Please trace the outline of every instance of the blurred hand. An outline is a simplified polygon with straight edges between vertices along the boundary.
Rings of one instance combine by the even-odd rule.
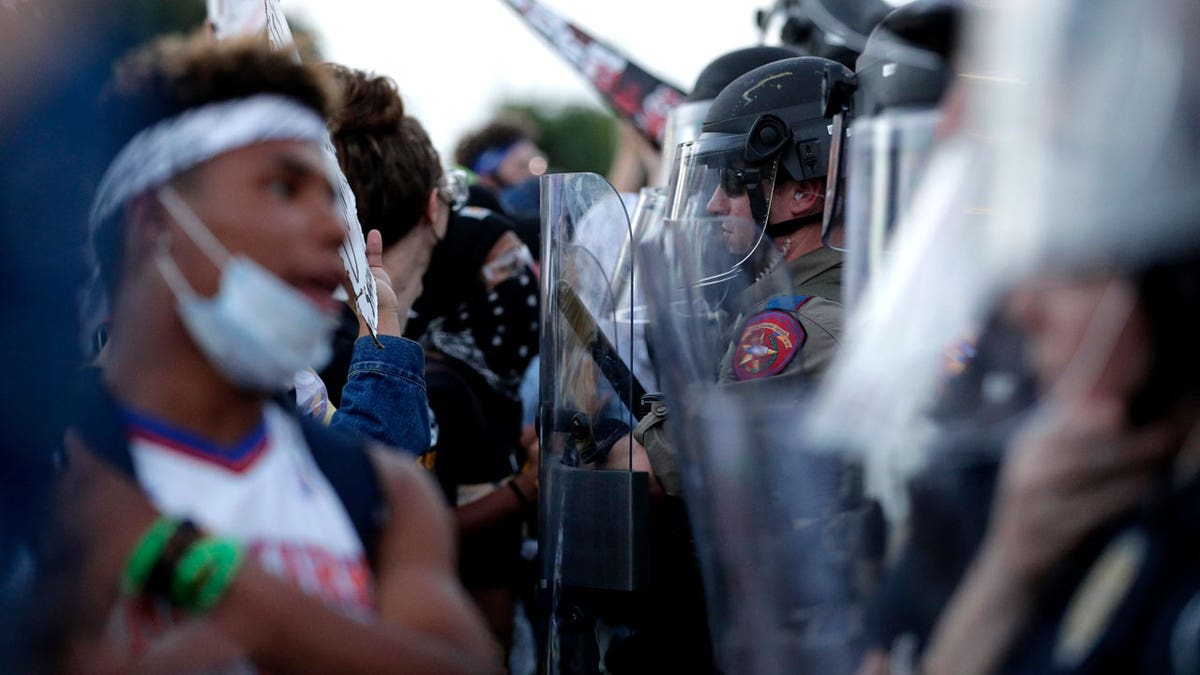
[[[523,426],[519,442],[529,456],[529,463],[537,464],[540,451],[540,444],[535,425],[528,424]]]
[[[1156,472],[1178,446],[1177,432],[1164,423],[1142,429],[1130,429],[1125,418],[1124,397],[1077,391],[1049,405],[1018,434],[1003,464],[987,537],[973,564],[941,616],[924,656],[921,671],[931,675],[996,672],[1027,625],[1038,602],[1038,590],[1048,571],[1105,522],[1137,505],[1152,488]]]
[[[1019,434],[1002,470],[985,553],[995,557],[996,569],[1009,576],[1009,580],[1025,587],[1034,583],[1100,525],[1133,507],[1148,494],[1155,473],[1176,445],[1173,432],[1165,423],[1133,431],[1127,427],[1124,402],[1114,397],[1082,399],[1049,409]]]
[[[666,494],[659,483],[652,467],[645,447],[634,438],[632,432],[620,438],[614,445],[610,453],[605,459],[601,468],[613,470],[640,472],[646,472],[649,477],[649,496],[657,498]]]
[[[534,425],[525,425],[522,430],[520,442],[526,453],[527,458],[515,480],[525,495],[531,499],[536,498],[539,487],[540,443]]]

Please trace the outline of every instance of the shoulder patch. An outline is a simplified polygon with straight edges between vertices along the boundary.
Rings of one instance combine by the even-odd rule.
[[[753,316],[746,322],[734,352],[732,367],[735,377],[739,381],[771,377],[782,372],[804,345],[807,334],[797,319],[786,311],[772,309]]]
[[[797,296],[781,296],[773,298],[764,307],[765,310],[781,310],[795,312],[805,305],[813,297],[809,295],[799,295]]]
[[[457,213],[462,216],[478,220],[483,220],[491,216],[493,212],[485,208],[472,206],[466,206],[459,210]]]

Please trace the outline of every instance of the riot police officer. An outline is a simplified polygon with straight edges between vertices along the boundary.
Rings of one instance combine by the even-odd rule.
[[[886,262],[892,233],[909,208],[939,131],[944,135],[954,123],[943,110],[943,101],[959,78],[953,60],[962,21],[961,0],[915,0],[890,12],[872,31],[856,64],[857,85],[854,120],[847,149],[846,252],[843,301],[849,311],[862,292],[870,275]],[[920,226],[921,213],[910,219]]]
[[[845,126],[850,116],[853,73],[836,63],[814,57],[798,57],[768,64],[737,78],[718,95],[711,106],[699,140],[681,149],[680,166],[671,200],[673,221],[702,215],[726,218],[721,234],[747,279],[754,274],[747,292],[746,319],[730,358],[721,367],[722,381],[740,381],[787,373],[817,376],[828,363],[840,333],[839,309],[841,257],[835,232],[840,213],[840,179],[837,174]],[[793,281],[793,298],[756,297],[755,288],[778,268],[786,268]],[[762,319],[771,324],[781,349],[764,359],[756,352]],[[782,311],[797,323],[757,316],[766,311]],[[750,230],[730,224],[735,218]]]
[[[989,436],[966,434],[933,444],[927,464],[897,481],[909,516],[891,530],[891,555],[868,612],[869,649],[860,673],[883,672],[919,654],[937,617],[978,546],[987,518],[998,465],[998,455],[1007,435],[1000,430],[1015,426],[1011,417],[1030,397],[1033,381],[1023,366],[1020,336],[1011,322],[997,312],[986,321],[983,329],[959,338],[944,367],[947,377],[943,393],[932,408],[931,421],[940,430],[953,428],[961,418],[994,420]],[[885,274],[901,237],[926,238],[936,213],[914,208],[914,197],[921,188],[939,133],[947,134],[955,122],[946,109],[962,89],[954,59],[963,11],[959,0],[916,0],[889,13],[872,32],[857,63],[856,117],[849,139],[846,218],[847,253],[843,280],[846,311],[853,314],[872,279]]]
[[[669,266],[679,274],[670,283],[677,287],[702,288],[723,319],[699,332],[708,334],[708,345],[698,357],[723,382],[740,382],[782,376],[811,381],[818,379],[833,358],[841,333],[841,191],[838,173],[843,138],[852,110],[853,73],[838,63],[815,57],[796,57],[763,65],[733,80],[713,101],[697,141],[680,146],[669,202],[670,250],[701,251],[692,262]],[[668,494],[680,494],[678,465],[664,426],[666,406],[654,406],[635,431],[635,439],[645,447],[652,468]]]
[[[733,672],[843,671],[856,653],[859,611],[855,599],[860,496],[853,466],[835,453],[818,455],[802,451],[793,430],[811,386],[831,362],[841,331],[840,288],[841,266],[841,147],[851,108],[852,73],[839,64],[810,56],[772,62],[735,79],[714,99],[698,140],[681,146],[660,240],[643,245],[639,272],[651,309],[651,336],[665,398],[651,402],[633,435],[645,445],[649,464],[667,493],[684,497],[702,565],[718,664]]]

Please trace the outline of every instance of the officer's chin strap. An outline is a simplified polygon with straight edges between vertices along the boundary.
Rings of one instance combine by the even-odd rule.
[[[776,223],[769,223],[770,207],[771,202],[764,188],[765,180],[761,179],[757,182],[747,185],[746,189],[749,200],[752,215],[756,223],[763,226],[765,234],[773,240],[790,235],[808,225],[823,223],[824,209],[815,213],[806,215]],[[778,157],[773,162],[770,178],[772,186],[771,192],[773,197],[773,187],[778,174]]]
[[[790,235],[805,226],[822,223],[824,210],[775,223],[769,223],[769,202],[764,195],[763,183],[761,182],[746,187],[750,203],[751,211],[756,223],[766,223],[764,227],[765,234],[772,239],[776,239]]]
[[[763,226],[768,222],[775,179],[778,171],[778,156],[772,162],[770,173],[764,178],[760,172],[757,180],[744,186],[747,194],[752,216],[756,225]],[[771,187],[769,195],[763,185],[769,180]]]
[[[776,223],[770,223],[765,228],[767,235],[774,239],[790,235],[802,228],[809,225],[820,224],[823,222],[823,208],[821,211]]]
[[[756,225],[761,225],[767,223],[769,219],[770,201],[764,193],[763,182],[761,179],[760,181],[746,186],[746,190],[749,201],[752,216]],[[765,226],[769,229],[769,225]]]

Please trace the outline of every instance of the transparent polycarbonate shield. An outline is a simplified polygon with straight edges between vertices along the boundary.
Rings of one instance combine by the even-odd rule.
[[[761,225],[766,219],[774,184],[774,164],[765,168],[747,166],[745,159],[745,135],[712,136],[680,145],[676,154],[676,167],[672,173],[672,182],[668,189],[664,215],[671,220],[693,223],[705,218],[725,218],[730,221],[746,220],[758,236],[740,248],[741,256],[732,258],[727,269],[722,271],[710,270],[717,277],[728,277],[751,257],[762,253],[770,243]],[[749,189],[755,189],[766,200],[759,215],[753,211]],[[703,237],[694,241],[709,241]]]
[[[691,381],[714,382],[721,377],[726,354],[734,347],[734,330],[760,300],[790,293],[791,282],[782,253],[752,220],[729,215],[664,220],[660,240],[646,239],[643,247],[655,249],[650,256],[643,250],[643,289],[652,318],[652,335],[668,334],[650,342],[656,353],[661,349],[672,356],[656,361],[660,378],[671,376]]]
[[[600,626],[619,625],[628,618],[609,614],[607,600],[640,592],[648,582],[647,533],[648,475],[634,468],[630,435],[645,387],[634,373],[634,327],[630,317],[617,315],[619,289],[633,287],[632,264],[621,264],[621,252],[633,234],[621,197],[604,178],[593,174],[554,174],[541,178],[542,252],[542,329],[540,387],[541,490],[539,495],[541,580],[548,616],[543,655],[546,673],[592,672],[604,653],[597,632]]]
[[[819,444],[848,445],[863,456],[865,490],[881,499],[890,531],[912,533],[889,542],[889,555],[905,556],[918,549],[937,550],[953,527],[920,537],[930,511],[910,486],[937,476],[955,495],[936,516],[969,511],[966,485],[947,458],[965,459],[972,449],[991,450],[993,464],[1000,463],[1030,419],[1048,421],[1077,405],[1085,410],[1097,386],[1147,354],[1121,338],[1135,328],[1139,301],[1162,296],[1140,296],[1133,282],[1150,267],[1195,254],[1198,168],[1196,31],[1200,14],[1194,2],[1113,2],[982,3],[993,13],[972,25],[960,63],[961,129],[934,149],[907,213],[901,215],[884,270],[868,281],[859,307],[847,327],[841,355],[812,404],[809,430]],[[1141,390],[1124,391],[1132,420]],[[987,503],[974,520],[980,532],[987,526]]]
[[[667,117],[667,123],[663,141],[659,180],[661,185],[667,186],[675,165],[675,153],[680,145],[697,139],[700,135],[704,120],[711,106],[711,100],[685,102],[671,110]]]
[[[842,301],[849,312],[861,294],[867,278],[884,265],[892,232],[901,214],[908,207],[933,145],[935,131],[940,115],[935,109],[890,111],[874,117],[860,118],[854,122],[848,142],[845,218],[846,255]]]
[[[1134,3],[1113,0],[1097,3],[1000,3],[1000,7],[972,8],[958,82],[962,96],[958,131],[935,147],[907,212],[902,215],[885,274],[868,282],[837,363],[816,406],[815,427],[820,433],[850,439],[882,463],[925,461],[910,451],[942,433],[928,418],[946,389],[945,354],[957,345],[973,343],[990,320],[1003,314],[1014,290],[1045,279],[1080,280],[1096,274],[1125,274],[1196,246],[1195,214],[1200,206],[1197,124],[1196,45],[1186,30],[1200,21],[1195,5],[1174,0]],[[1109,293],[1066,369],[1078,383],[1096,377],[1131,310],[1129,294]],[[847,404],[856,406],[872,424],[846,426],[838,419]]]
[[[656,187],[647,187],[640,190],[631,219],[630,237],[622,244],[615,269],[612,298],[615,302],[614,314],[618,323],[628,322],[632,327],[633,361],[631,368],[648,392],[658,391],[657,378],[652,365],[646,341],[646,328],[650,319],[641,286],[635,282],[634,264],[640,242],[647,239],[658,239],[664,216],[667,202],[666,190]]]
[[[853,672],[862,649],[863,608],[881,548],[874,512],[860,490],[859,468],[835,448],[815,448],[806,439],[804,412],[814,384],[799,377],[779,377],[781,359],[800,357],[786,330],[785,317],[776,324],[756,321],[772,299],[792,297],[793,283],[779,253],[770,242],[747,261],[744,250],[761,239],[752,222],[726,218],[666,219],[660,241],[643,241],[641,263],[643,287],[653,319],[650,337],[670,411],[668,430],[678,462],[698,557],[703,568],[710,629],[718,664],[725,673]],[[748,378],[731,378],[735,363]]]

